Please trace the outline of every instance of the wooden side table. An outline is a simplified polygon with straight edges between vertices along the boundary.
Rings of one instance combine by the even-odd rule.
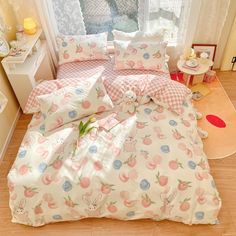
[[[23,111],[29,95],[33,88],[42,80],[47,80],[54,79],[53,71],[49,57],[47,51],[47,45],[45,40],[41,39],[42,30],[40,29],[33,35],[25,35],[24,51],[20,57],[8,56],[4,58],[1,62],[16,96],[21,107]]]
[[[204,75],[209,69],[213,64],[214,63],[210,60],[209,60],[205,63],[201,63],[199,59],[199,68],[196,70],[189,69],[183,66],[185,62],[186,61],[181,59],[177,62],[177,66],[180,71],[184,73],[184,81],[186,81],[186,85],[188,88],[191,77],[192,76],[194,76],[194,79],[197,79],[202,82],[203,80]]]

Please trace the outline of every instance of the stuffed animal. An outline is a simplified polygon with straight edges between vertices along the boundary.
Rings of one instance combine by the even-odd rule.
[[[122,100],[120,104],[122,111],[123,112],[131,114],[135,113],[136,109],[137,105],[138,107],[138,102],[136,102],[137,96],[136,98],[136,94],[131,90],[128,90],[124,95]]]

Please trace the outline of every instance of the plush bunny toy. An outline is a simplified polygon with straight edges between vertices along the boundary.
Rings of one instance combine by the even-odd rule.
[[[131,90],[127,90],[129,91],[126,91],[120,104],[121,106],[122,111],[127,113],[131,114],[135,113],[136,109],[136,108],[138,105],[138,103],[136,101],[137,98],[135,93]]]

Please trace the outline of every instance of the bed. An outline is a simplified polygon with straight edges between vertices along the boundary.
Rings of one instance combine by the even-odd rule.
[[[127,115],[118,123],[115,117],[116,104],[112,110],[95,114],[97,129],[83,137],[78,144],[78,126],[81,120],[86,121],[86,118],[75,120],[46,133],[42,129],[44,122],[44,115],[39,112],[34,115],[19,149],[16,159],[8,176],[8,182],[10,194],[10,206],[12,214],[12,222],[35,226],[41,226],[48,223],[77,220],[90,217],[104,217],[123,220],[134,220],[148,218],[158,221],[166,219],[190,224],[217,224],[217,216],[221,206],[221,201],[209,168],[207,158],[203,151],[203,145],[197,131],[197,122],[191,100],[188,95],[183,104],[183,113],[178,115],[167,108],[152,101],[138,106],[136,112],[131,115]],[[78,77],[88,78],[99,72],[106,78],[113,79],[119,76],[126,76],[142,74],[145,72],[135,70],[116,73],[112,69],[112,61],[95,61],[91,62],[76,62],[64,64],[59,68],[57,80]],[[145,74],[151,74],[159,78],[168,80],[169,76],[168,71],[159,73],[149,71]],[[107,124],[108,128],[98,129]]]

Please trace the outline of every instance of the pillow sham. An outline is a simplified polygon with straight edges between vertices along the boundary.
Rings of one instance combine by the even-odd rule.
[[[148,70],[152,70],[162,72],[164,72],[165,68],[165,59],[167,43],[165,42],[158,43],[152,42],[137,42],[133,43],[129,41],[114,41],[115,55],[115,64],[114,69],[119,70],[129,69]]]
[[[129,33],[123,32],[124,31],[114,30],[112,31],[114,38],[114,40],[129,41],[136,42],[140,41],[145,42],[161,42],[164,40],[165,30],[166,29],[158,29],[158,30],[151,32],[147,32],[137,31]]]
[[[104,87],[103,82],[101,78],[92,77],[86,81],[82,81],[78,84],[74,86],[68,86],[53,92],[54,93],[38,96],[37,98],[39,102],[40,106],[40,110],[45,118],[44,122],[45,126],[45,131],[50,131],[70,122],[93,114],[110,110],[113,108],[113,104]]]
[[[119,76],[114,79],[106,79],[104,82],[108,94],[114,103],[119,103],[122,99],[124,95],[128,90],[132,90],[136,94],[139,104],[144,104],[148,102],[152,99],[156,104],[163,106],[168,109],[169,109],[179,115],[183,113],[183,104],[188,94],[191,94],[191,90],[189,90],[186,86],[174,81],[160,76],[148,74],[148,75]]]
[[[71,85],[75,85],[86,78],[81,77],[79,78],[69,78],[58,80],[46,80],[37,85],[31,92],[27,101],[26,105],[24,109],[24,113],[29,114],[39,112],[40,110],[39,101],[38,103],[37,96],[38,96],[51,93],[61,88]],[[98,77],[101,75],[100,73],[93,75]]]
[[[101,33],[99,34],[87,35],[61,36],[57,37],[57,42],[59,50],[59,65],[61,65],[65,63],[77,61],[96,60],[107,60],[109,59],[108,55],[107,46],[107,33]]]
[[[163,106],[179,115],[180,115],[184,112],[183,104],[186,99],[191,92],[191,90],[189,89],[184,85],[178,82],[172,80],[168,80],[168,82],[161,89],[157,90],[154,88],[160,87],[159,85],[159,81],[158,81],[154,79],[154,80],[151,81],[147,90],[147,92],[150,96],[151,99],[157,104]]]

